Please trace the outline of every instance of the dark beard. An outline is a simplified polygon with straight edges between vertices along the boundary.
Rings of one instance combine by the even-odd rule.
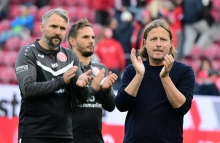
[[[80,52],[83,54],[81,55],[85,57],[89,57],[95,52],[92,51],[90,52]]]
[[[82,54],[82,56],[86,57],[90,57],[94,52],[95,51],[84,51],[85,47],[84,49],[81,45],[77,43],[77,47],[78,51]]]
[[[54,49],[60,46],[60,45],[62,41],[62,40],[58,35],[51,37],[49,37],[45,35],[45,38],[47,43],[49,47]],[[56,38],[60,40],[56,45],[53,41],[52,41],[55,37]]]

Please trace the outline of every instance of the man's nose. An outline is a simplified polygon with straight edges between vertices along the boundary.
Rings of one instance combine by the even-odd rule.
[[[94,43],[95,39],[91,37],[89,39],[89,43]]]
[[[56,34],[60,34],[61,33],[61,29],[60,28],[56,28],[55,32]]]
[[[159,38],[156,42],[156,46],[161,46],[161,40]]]

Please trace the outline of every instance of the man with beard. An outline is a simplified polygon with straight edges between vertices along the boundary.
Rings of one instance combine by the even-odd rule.
[[[89,83],[93,89],[93,93],[90,93],[88,98],[86,102],[77,101],[77,109],[72,118],[73,122],[73,143],[104,143],[102,135],[102,108],[110,112],[114,110],[115,106],[115,97],[112,86],[118,78],[116,74],[109,72],[107,68],[102,64],[91,61],[91,57],[94,52],[95,38],[94,32],[92,26],[86,19],[83,19],[78,21],[72,25],[69,31],[68,37],[68,41],[72,50],[76,53],[79,58],[81,66],[82,72],[86,72],[91,69],[92,71],[91,76],[94,76],[93,81]]]
[[[89,75],[92,71],[90,70],[83,74],[79,67],[78,69],[79,60],[76,54],[72,50],[59,46],[64,39],[69,21],[67,13],[65,10],[58,8],[47,11],[43,16],[40,28],[42,34],[42,38],[22,48],[19,52],[15,65],[15,69],[21,94],[21,105],[19,117],[19,143],[54,143],[58,142],[67,143],[72,143],[73,136],[72,133],[72,121],[71,116],[76,104],[76,99],[83,102],[87,99],[88,91],[89,93],[88,85],[91,78]]]
[[[183,117],[190,109],[193,97],[195,82],[195,77],[194,72],[190,66],[174,61],[175,49],[173,45],[173,38],[172,33],[167,23],[163,20],[157,19],[147,24],[143,32],[142,42],[142,46],[139,52],[140,56],[136,57],[136,50],[132,48],[130,57],[133,64],[128,65],[124,72],[121,85],[115,100],[116,106],[120,112],[128,111],[125,123],[125,135],[123,143],[183,143]]]

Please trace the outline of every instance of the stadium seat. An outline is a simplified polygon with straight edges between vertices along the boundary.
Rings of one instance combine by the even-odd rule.
[[[41,21],[39,20],[35,21],[34,24],[33,29],[31,35],[35,37],[40,37],[42,33],[41,34],[40,27]]]
[[[90,23],[95,23],[95,10],[91,9],[90,9],[88,13],[88,19]]]
[[[14,68],[12,67],[5,67],[1,69],[0,78],[0,80],[3,82],[1,83],[8,84],[14,84],[18,81],[17,80]]]
[[[102,26],[100,24],[96,23],[93,24],[93,29],[95,34],[97,37],[101,34]]]
[[[10,51],[12,52],[9,51],[7,52],[5,52],[3,61],[5,66],[10,67],[14,67],[14,66],[17,56],[18,53],[14,51]]]
[[[13,5],[17,5],[21,3],[21,1],[19,0],[9,0],[10,6]]]
[[[49,5],[53,8],[58,7],[62,7],[64,3],[63,0],[50,0]]]
[[[6,31],[10,29],[10,21],[8,20],[2,20],[4,21],[0,21],[0,28],[1,32]]]
[[[220,60],[212,60],[211,62],[214,70],[215,70],[219,71],[220,69]]]
[[[39,10],[38,14],[36,18],[38,18],[35,20],[40,20],[41,21],[43,14],[47,11],[51,9],[50,6],[43,6],[45,7],[41,7]]]
[[[37,6],[33,5],[31,6],[30,6],[29,10],[30,14],[36,18],[39,10]]]
[[[191,61],[190,66],[191,64],[191,66],[195,73],[196,72],[198,71],[201,64],[201,60],[197,59],[199,60],[195,60]]]
[[[20,11],[21,13],[20,9],[20,5],[13,5],[15,6],[10,6],[9,9],[8,16],[9,20],[11,20],[15,19],[19,14],[20,16]]]
[[[190,57],[192,57],[194,59],[199,59],[203,54],[203,48],[196,46],[194,46],[191,51],[190,53]]]
[[[4,57],[5,53],[2,49],[0,52],[0,66],[4,65]]]
[[[203,55],[211,60],[212,60],[218,57],[218,50],[220,50],[220,48],[216,45],[214,44],[210,46],[205,49]]]
[[[20,46],[21,47],[27,46],[28,45],[34,42],[36,40],[34,38],[30,37],[31,38],[24,39],[21,41]]]
[[[88,0],[76,0],[76,6],[87,7],[88,7]]]
[[[77,1],[79,0],[65,0],[64,2],[64,6],[73,7],[75,7],[77,5]]]
[[[89,12],[87,8],[83,7],[77,7],[76,9],[77,15],[76,13],[75,21],[80,20],[78,19],[83,19],[88,18],[88,12]]]
[[[71,22],[75,21],[76,17],[76,15],[79,13],[77,12],[75,7],[70,7],[67,9],[68,13],[68,14],[70,21]]]
[[[6,41],[4,46],[6,47],[3,47],[7,49],[5,50],[14,51],[18,51],[20,48],[20,43],[21,39],[19,37],[15,36],[16,37],[12,37]]]

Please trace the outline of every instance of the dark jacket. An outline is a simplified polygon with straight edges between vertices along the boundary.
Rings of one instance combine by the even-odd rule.
[[[115,108],[115,96],[112,89],[107,92],[104,92],[100,91],[96,93],[95,91],[91,91],[87,100],[87,101],[83,102],[77,101],[77,109],[72,118],[73,120],[73,134],[74,140],[73,138],[73,143],[104,143],[102,136],[102,119],[103,109],[110,112],[114,110]],[[85,66],[81,64],[81,68],[83,72],[85,72],[92,68],[92,74],[90,74],[94,76],[103,68],[104,68],[106,72],[105,73],[105,78],[108,74],[108,71],[106,67],[102,64],[91,61],[90,65]]]
[[[19,138],[31,137],[54,138],[59,138],[72,139],[72,120],[71,115],[73,111],[70,107],[73,107],[73,101],[78,94],[79,96],[78,100],[82,100],[87,98],[87,93],[90,91],[86,88],[78,88],[75,84],[78,77],[82,72],[79,68],[75,76],[71,82],[72,88],[64,82],[63,75],[72,65],[79,66],[79,62],[78,58],[75,53],[71,50],[60,46],[58,50],[46,50],[40,46],[36,40],[35,42],[26,46],[21,49],[19,53],[16,61],[15,68],[17,79],[21,94],[21,105],[19,117]],[[73,95],[74,92],[78,93],[75,95]]]

